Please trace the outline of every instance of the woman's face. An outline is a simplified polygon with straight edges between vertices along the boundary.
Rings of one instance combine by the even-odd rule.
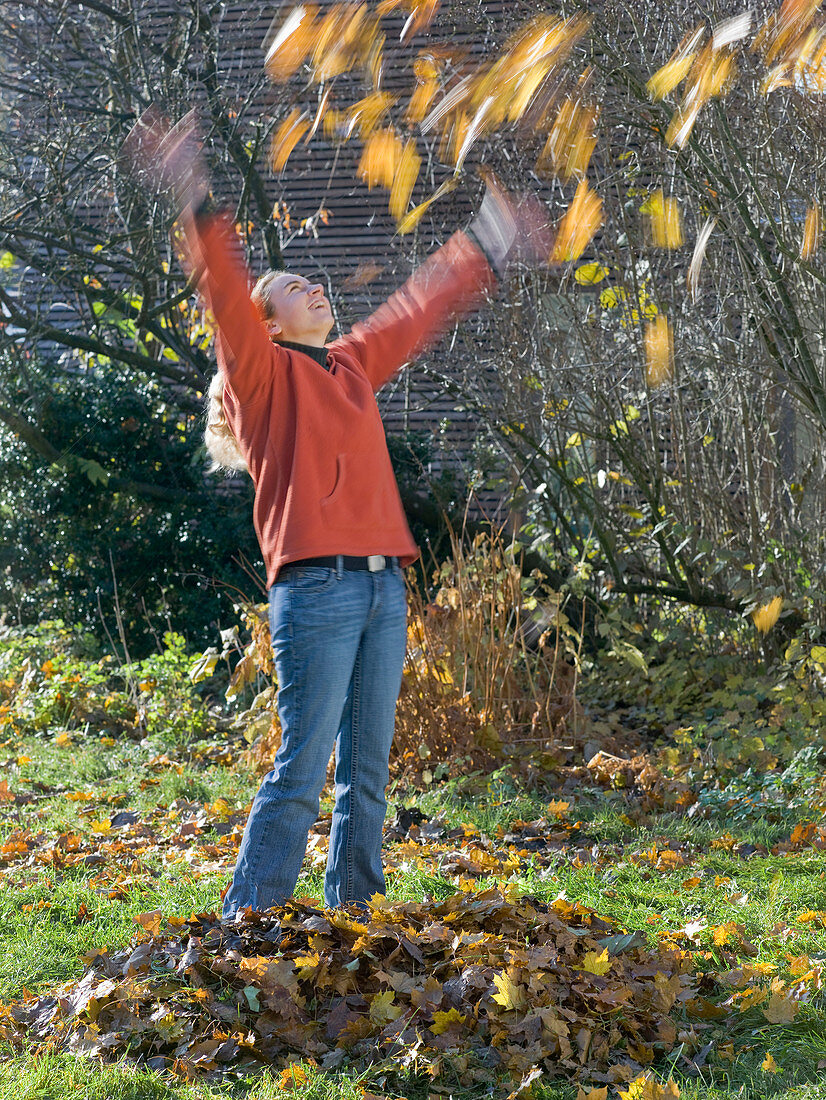
[[[329,301],[325,296],[323,286],[318,283],[311,283],[301,276],[288,273],[280,273],[270,281],[268,297],[271,311],[271,319],[266,323],[270,334],[279,339],[316,346],[323,346],[333,326],[333,316]]]

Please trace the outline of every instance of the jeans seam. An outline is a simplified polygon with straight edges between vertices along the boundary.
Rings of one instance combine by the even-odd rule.
[[[356,654],[352,678],[353,688],[351,712],[352,711],[350,738],[350,783],[346,846],[347,879],[345,899],[348,903],[352,899],[354,891],[354,835],[356,779],[358,767],[358,743],[360,691],[360,672],[361,656],[360,647]]]
[[[254,858],[248,857],[247,863],[249,871],[248,877],[251,893],[256,890],[257,871],[265,845],[266,831],[262,829],[256,848],[252,854]],[[293,613],[292,586],[288,586],[287,593],[287,624],[289,635],[289,650],[290,654],[295,654],[293,627],[294,617]],[[272,793],[273,807],[277,802],[279,793],[281,789],[284,770],[283,768],[274,786]],[[297,720],[294,724],[293,729],[299,729],[301,723],[300,693],[297,705]]]

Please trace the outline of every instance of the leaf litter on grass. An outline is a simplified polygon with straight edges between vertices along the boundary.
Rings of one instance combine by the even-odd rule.
[[[654,1059],[682,1045],[683,1050],[699,1050],[704,1022],[680,1023],[687,1005],[696,1002],[706,978],[695,972],[690,953],[670,943],[652,949],[584,906],[560,897],[550,904],[492,889],[424,903],[392,903],[376,895],[365,914],[357,909],[324,911],[302,901],[263,913],[248,911],[224,924],[210,913],[183,921],[152,912],[141,917],[142,934],[121,951],[96,950],[86,957],[84,977],[49,994],[5,1007],[0,1034],[8,1041],[114,1059],[123,1054],[187,1078],[265,1064],[280,1069],[299,1055],[329,1070],[342,1065],[449,1077],[469,1088],[497,1077],[504,1088],[523,1083],[537,1070],[599,1085],[633,1082]]]

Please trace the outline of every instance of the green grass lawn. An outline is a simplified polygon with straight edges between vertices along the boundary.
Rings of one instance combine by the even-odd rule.
[[[673,1081],[687,1100],[788,1097],[826,1100],[826,1021],[819,968],[826,967],[826,787],[820,755],[822,706],[795,681],[778,703],[761,685],[761,671],[727,667],[717,679],[709,662],[684,677],[672,660],[662,676],[624,685],[625,694],[646,699],[636,710],[609,698],[614,688],[604,677],[592,701],[602,729],[622,720],[657,731],[647,737],[664,775],[650,787],[572,766],[528,783],[504,769],[425,785],[398,780],[391,787],[385,850],[389,902],[418,902],[497,888],[550,904],[561,897],[586,906],[648,945],[678,947],[698,973],[707,974],[708,1011],[673,1013],[685,1037],[650,1067],[655,1079],[643,1089],[621,1083],[608,1089],[611,1100],[660,1100],[655,1082]],[[135,919],[154,911],[182,919],[219,908],[257,778],[240,760],[246,744],[239,733],[222,733],[197,716],[191,691],[181,686],[184,657],[177,651],[168,659],[167,693],[157,704],[150,736],[141,740],[115,719],[69,724],[65,697],[75,665],[42,680],[27,721],[7,722],[2,749],[6,780],[0,784],[0,1041],[0,1100],[196,1100],[266,1100],[295,1092],[307,1100],[358,1100],[366,1095],[409,1098],[507,1096],[512,1086],[491,1081],[466,1088],[446,1072],[435,1078],[345,1064],[333,1071],[302,1063],[295,1086],[277,1070],[225,1072],[221,1079],[191,1079],[122,1062],[110,1066],[37,1047],[12,1047],[3,1005],[48,992],[82,976],[95,949],[117,950],[142,934]],[[320,898],[326,849],[324,804],[296,894]],[[576,1085],[543,1076],[530,1086],[535,1100],[582,1100]],[[771,1023],[765,1014],[773,985],[785,995],[798,988],[792,1020]],[[419,810],[423,826],[401,827],[400,810]],[[122,696],[111,696],[111,714],[126,713]]]
[[[388,820],[400,805],[418,808],[439,825],[431,839],[414,843],[409,837],[387,841],[389,900],[441,898],[468,886],[468,869],[454,867],[457,850],[484,864],[473,875],[472,889],[507,886],[550,903],[562,892],[630,931],[639,930],[652,945],[665,936],[695,953],[699,968],[717,972],[746,964],[788,981],[795,959],[826,960],[826,935],[819,911],[826,910],[826,851],[808,844],[781,854],[796,825],[820,816],[801,796],[796,814],[760,812],[760,790],[754,790],[753,811],[736,816],[712,804],[691,819],[685,812],[641,813],[634,793],[583,786],[565,797],[569,807],[554,814],[568,839],[554,850],[531,853],[509,835],[515,824],[547,816],[554,790],[527,791],[500,774],[488,784],[451,782],[418,795],[410,790],[395,790]],[[125,946],[136,933],[135,916],[154,910],[180,916],[216,909],[255,779],[249,772],[192,759],[149,765],[150,752],[131,741],[107,747],[78,737],[62,748],[52,738],[34,737],[15,745],[16,773],[9,789],[25,796],[35,782],[45,787],[32,802],[2,803],[0,922],[0,998],[6,1001],[45,991],[84,973],[84,956],[94,948]],[[653,1069],[665,1079],[672,1071],[684,1097],[826,1097],[826,1021],[817,990],[788,1026],[771,1024],[754,1011],[734,1014],[709,1026],[710,1049],[697,1067],[678,1053]],[[278,1076],[266,1073],[218,1082],[184,1081],[126,1064],[104,1067],[68,1056],[10,1052],[0,1064],[0,1097],[216,1098],[226,1096],[257,1098],[284,1095]],[[301,1095],[350,1098],[367,1092],[423,1098],[450,1084],[325,1072],[311,1067]],[[320,896],[324,839],[300,884],[298,893]],[[575,1100],[575,1086],[539,1081],[532,1089],[537,1098]],[[187,843],[179,824],[194,817],[203,821],[203,832]],[[448,833],[464,825],[462,839]],[[23,836],[26,851],[13,846]],[[224,825],[214,836],[209,826]]]

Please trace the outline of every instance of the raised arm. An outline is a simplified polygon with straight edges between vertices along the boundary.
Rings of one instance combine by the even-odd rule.
[[[522,199],[515,203],[491,178],[479,211],[466,232],[457,232],[439,249],[370,317],[332,345],[354,353],[364,367],[375,389],[379,389],[402,365],[411,361],[431,344],[456,321],[478,307],[494,288],[512,259],[521,258],[534,266],[547,261],[550,253],[550,231],[546,208],[536,199]]]
[[[243,404],[251,403],[268,390],[279,352],[265,332],[249,294],[249,274],[234,227],[227,217],[205,213],[203,204],[208,191],[208,179],[200,151],[200,142],[193,112],[171,127],[159,113],[150,110],[141,117],[124,144],[122,151],[134,172],[154,190],[172,192],[184,231],[190,269],[198,276],[200,290],[218,325],[219,361],[238,400]]]
[[[376,391],[402,366],[411,361],[437,339],[454,322],[474,309],[495,286],[496,277],[483,252],[465,233],[459,232],[428,258],[398,290],[364,322],[357,323],[349,333],[335,341],[331,346],[354,354],[364,368]]]
[[[199,289],[218,326],[217,338],[220,344],[220,361],[232,389],[241,404],[249,404],[269,390],[272,372],[276,368],[279,355],[283,354],[269,338],[250,298],[249,275],[235,229],[229,218],[223,215],[208,215],[187,210],[182,216],[190,262],[199,275]]]

